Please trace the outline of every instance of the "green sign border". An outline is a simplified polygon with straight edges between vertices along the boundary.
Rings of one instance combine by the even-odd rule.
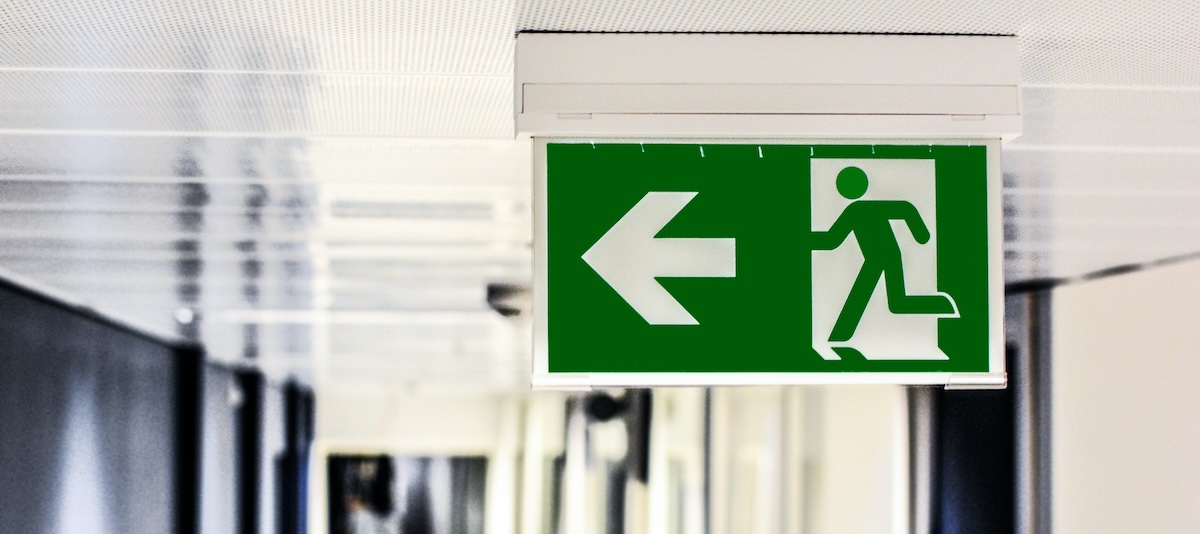
[[[538,305],[535,375],[642,375],[646,376],[732,374],[724,380],[739,382],[737,375],[761,374],[816,375],[894,374],[894,383],[941,383],[946,377],[916,378],[914,374],[1003,374],[1001,301],[998,142],[932,141],[847,142],[663,140],[641,142],[562,140],[540,141],[534,160],[539,182],[539,280],[535,299]],[[956,298],[961,318],[939,320],[939,345],[952,359],[940,361],[870,361],[863,359],[824,360],[811,348],[811,310],[796,304],[811,302],[809,227],[810,163],[813,158],[933,159],[937,180],[938,287]],[[694,200],[659,233],[659,237],[738,237],[738,278],[659,279],[662,284],[698,319],[702,326],[650,326],[583,261],[581,255],[648,191],[700,191]],[[748,230],[756,226],[782,229],[760,239]],[[793,377],[779,383],[810,381]],[[748,311],[747,303],[761,306]]]

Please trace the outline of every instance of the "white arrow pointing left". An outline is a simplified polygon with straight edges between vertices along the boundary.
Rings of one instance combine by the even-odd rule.
[[[735,238],[654,238],[695,196],[697,192],[649,192],[594,244],[581,258],[651,325],[696,325],[700,323],[655,279],[659,277],[717,277],[726,278],[735,276]]]

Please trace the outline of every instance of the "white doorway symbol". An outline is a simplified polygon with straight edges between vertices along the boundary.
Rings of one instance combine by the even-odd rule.
[[[894,313],[890,310],[883,276],[876,282],[861,318],[849,339],[831,341],[831,335],[863,265],[865,259],[853,232],[836,249],[812,251],[812,336],[814,348],[826,360],[842,359],[836,348],[854,349],[868,360],[946,360],[950,358],[938,347],[938,327],[940,319],[958,317],[958,309],[951,296],[939,291],[937,285],[936,178],[934,161],[927,159],[831,159],[813,158],[811,164],[812,232],[826,232],[852,203],[858,201],[900,201],[911,205],[929,232],[928,242],[919,243],[909,225],[902,220],[889,221],[899,247],[903,270],[903,287],[907,295],[940,295],[948,300],[951,308],[939,313]],[[839,192],[837,184],[839,173],[850,167],[859,168],[867,177],[869,185],[860,198],[848,198]]]

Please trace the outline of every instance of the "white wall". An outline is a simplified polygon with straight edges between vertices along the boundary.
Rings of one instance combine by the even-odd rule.
[[[820,471],[813,476],[814,510],[813,532],[825,534],[877,533],[904,533],[908,524],[908,440],[907,397],[903,388],[892,386],[835,386],[825,388],[821,418]]]
[[[1200,522],[1200,263],[1193,262],[1062,287],[1052,294],[1053,421],[1053,531],[1065,533],[1194,532]]]
[[[881,534],[905,532],[908,521],[908,451],[905,389],[893,386],[830,386],[826,387],[794,387],[724,388],[713,392],[713,524],[716,534],[796,533],[835,534]]]

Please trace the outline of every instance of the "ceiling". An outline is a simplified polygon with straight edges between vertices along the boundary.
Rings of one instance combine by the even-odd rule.
[[[1021,43],[1025,134],[1004,146],[1005,278],[1010,282],[1063,278],[1200,251],[1200,12],[1192,0],[1063,2],[730,0],[683,2],[656,0],[512,1],[444,0],[294,2],[290,0],[168,2],[130,0],[104,3],[31,2],[8,4],[0,15],[0,267],[158,331],[202,340],[216,359],[259,366],[277,378],[290,375],[333,387],[523,389],[528,381],[529,325],[491,312],[486,302],[487,285],[530,283],[529,146],[513,139],[513,37],[518,30],[669,32],[824,32],[1018,35]]]

